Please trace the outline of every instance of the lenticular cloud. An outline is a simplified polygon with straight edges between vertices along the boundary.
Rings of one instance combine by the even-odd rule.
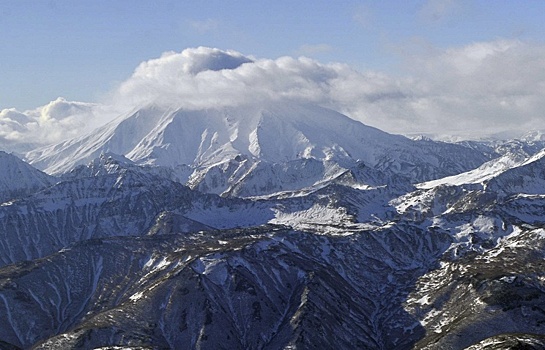
[[[120,86],[113,99],[114,103],[123,103],[129,105],[155,103],[188,108],[210,108],[251,103],[261,103],[267,100],[277,100],[283,98],[303,99],[312,101],[323,100],[328,93],[331,80],[338,78],[339,72],[335,68],[322,65],[307,58],[299,58],[283,57],[275,60],[267,59],[254,59],[235,52],[201,47],[194,49],[187,49],[179,53],[169,52],[158,58],[140,64],[131,77]]]
[[[303,102],[316,104],[339,111],[370,125],[381,127],[388,126],[387,114],[396,115],[407,113],[398,103],[411,94],[399,81],[384,74],[373,72],[360,72],[345,64],[337,63],[324,64],[306,57],[295,58],[286,56],[275,59],[261,59],[245,56],[237,52],[200,47],[186,50],[179,53],[169,52],[156,59],[150,60],[139,65],[131,77],[121,84],[112,97],[112,104],[117,106],[120,110],[153,103],[172,108],[196,109],[230,107],[253,104]],[[406,125],[414,124],[414,118],[408,118]],[[400,126],[399,122],[395,121],[390,124]]]
[[[179,53],[169,52],[156,59],[142,63],[113,95],[113,103],[126,108],[151,103],[156,103],[179,108],[197,109],[291,100],[315,103],[342,112],[355,119],[390,132],[405,133],[462,133],[472,130],[495,132],[522,127],[526,129],[545,127],[541,111],[545,109],[545,94],[543,90],[545,46],[513,40],[499,40],[491,42],[475,43],[462,47],[433,50],[406,57],[406,74],[402,76],[370,71],[360,72],[345,64],[335,63],[324,64],[308,58],[281,57],[276,59],[250,58],[237,52],[202,47],[187,49]]]

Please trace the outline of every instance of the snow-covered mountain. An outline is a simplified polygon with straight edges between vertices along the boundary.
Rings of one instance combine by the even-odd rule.
[[[426,189],[442,185],[467,186],[476,185],[480,188],[486,188],[492,192],[499,194],[533,194],[538,195],[545,194],[545,173],[543,172],[545,159],[545,149],[531,156],[525,157],[517,153],[509,153],[498,158],[487,162],[477,168],[467,172],[456,175],[418,184],[417,187]]]
[[[243,227],[263,224],[274,217],[270,203],[257,203],[241,200],[233,200],[227,203],[227,199],[194,191],[176,182],[157,174],[154,169],[140,168],[122,157],[105,154],[86,166],[79,167],[62,177],[58,183],[26,196],[3,203],[0,207],[0,235],[2,250],[0,257],[0,265],[43,257],[78,241],[112,236],[145,235],[147,231],[161,215],[176,216],[176,232],[185,232],[204,229]]]
[[[299,103],[269,103],[203,110],[166,109],[155,106],[138,109],[86,135],[26,153],[30,165],[8,154],[0,153],[3,202],[0,206],[0,311],[0,348],[71,349],[89,348],[262,349],[352,348],[390,349],[489,349],[516,344],[541,346],[545,337],[543,253],[545,230],[545,152],[539,150],[538,140],[450,144],[423,138],[414,140],[373,129],[331,110]],[[46,175],[32,166],[57,176]]]
[[[106,151],[123,155],[137,164],[183,169],[176,177],[182,182],[202,191],[226,195],[249,196],[266,195],[316,186],[336,178],[354,167],[368,166],[369,170],[383,173],[382,178],[403,177],[414,183],[460,173],[477,167],[488,159],[486,155],[464,146],[423,140],[414,141],[398,135],[392,135],[362,124],[336,112],[324,108],[296,103],[271,103],[265,106],[248,105],[241,107],[202,110],[164,109],[153,106],[125,115],[85,136],[27,153],[26,158],[31,164],[51,174],[60,174],[90,161]]]
[[[36,169],[13,155],[0,151],[0,201],[5,201],[12,198],[23,196],[52,185],[56,180],[55,178],[44,173]]]

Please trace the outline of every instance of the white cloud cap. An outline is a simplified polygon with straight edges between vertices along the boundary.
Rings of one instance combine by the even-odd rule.
[[[178,52],[167,52],[158,58],[141,63],[130,77],[116,88],[103,105],[68,101],[61,98],[37,109],[21,113],[13,109],[0,110],[0,138],[14,142],[50,143],[76,136],[111,119],[113,115],[151,103],[177,108],[198,109],[293,100],[314,103],[337,110],[365,123],[395,133],[426,133],[482,136],[484,134],[517,129],[545,129],[545,45],[514,40],[497,40],[490,42],[481,42],[455,48],[441,49],[428,46],[423,51],[405,55],[405,75],[398,77],[378,72],[360,72],[345,64],[335,63],[324,64],[309,58],[282,57],[275,59],[264,59],[247,56],[235,51],[203,47],[191,48]]]

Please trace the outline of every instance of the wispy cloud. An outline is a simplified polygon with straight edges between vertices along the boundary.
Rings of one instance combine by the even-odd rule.
[[[427,0],[420,9],[419,14],[420,18],[426,21],[431,22],[440,22],[460,13],[464,5],[463,0]]]
[[[372,11],[369,6],[363,4],[359,4],[361,5],[356,6],[353,11],[352,18],[355,23],[363,28],[368,29],[372,26],[373,22],[373,18]]]
[[[331,52],[333,49],[333,47],[327,44],[306,44],[301,46],[300,46],[298,50],[296,51],[296,55],[309,56],[313,56],[313,55],[322,53]]]
[[[541,109],[545,107],[545,59],[545,46],[514,40],[496,40],[489,42],[479,42],[464,46],[432,51],[427,51],[426,55],[412,56],[407,66],[412,68],[409,73],[414,82],[413,91],[415,95],[410,104],[412,113],[424,122],[430,122],[428,129],[451,131],[473,130],[477,132],[524,128],[545,128],[545,120]]]
[[[200,34],[203,34],[215,31],[219,28],[220,24],[221,23],[217,20],[209,18],[202,20],[190,20],[187,22],[189,26]]]

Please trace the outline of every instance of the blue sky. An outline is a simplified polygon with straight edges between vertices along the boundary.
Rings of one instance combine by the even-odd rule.
[[[1,0],[0,5],[0,74],[0,108],[16,107],[21,110],[38,107],[60,96],[72,100],[95,101],[121,81],[127,78],[140,62],[157,57],[164,51],[180,51],[188,47],[207,46],[234,50],[259,57],[276,58],[283,55],[312,57],[322,62],[346,62],[358,69],[403,73],[403,55],[430,45],[442,48],[501,38],[516,38],[543,42],[545,2],[539,1],[289,1],[58,1]]]
[[[74,135],[109,120],[105,113],[74,101],[112,104],[112,98],[117,98],[128,106],[136,101],[168,95],[177,102],[182,99],[192,106],[206,106],[205,102],[233,99],[232,92],[237,91],[243,96],[259,90],[262,96],[293,95],[340,111],[355,119],[393,133],[445,133],[462,135],[469,131],[494,133],[517,128],[526,130],[545,127],[545,1],[484,1],[448,0],[390,1],[284,1],[206,1],[0,0],[0,137],[11,141],[37,137],[44,143],[56,141],[64,135]],[[170,63],[206,65],[217,52],[210,49],[192,50],[201,46],[235,51],[255,61],[255,65],[212,80],[198,79]],[[276,68],[275,84],[269,84],[270,76],[259,70],[272,65]],[[310,62],[281,60],[283,56],[312,58]],[[222,86],[239,86],[240,90],[225,91]],[[201,95],[186,93],[199,90],[206,85]],[[225,50],[223,56],[233,54]]]

